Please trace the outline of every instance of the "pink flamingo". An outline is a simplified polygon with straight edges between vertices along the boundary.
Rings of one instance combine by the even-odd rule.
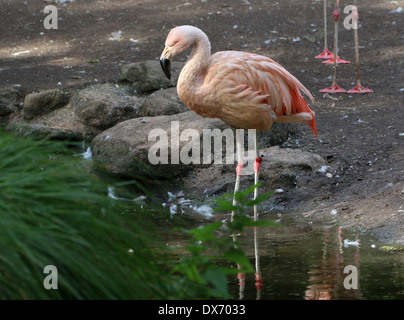
[[[314,103],[312,95],[297,79],[278,63],[267,57],[251,53],[235,51],[223,51],[211,55],[211,46],[207,35],[198,28],[191,26],[180,26],[171,30],[166,38],[164,50],[161,55],[160,62],[165,75],[170,79],[170,62],[173,57],[181,53],[193,45],[190,57],[180,73],[177,85],[177,91],[180,98],[191,110],[204,117],[221,119],[230,126],[237,129],[254,129],[255,153],[256,162],[254,168],[256,185],[258,183],[260,163],[262,159],[259,155],[256,130],[263,131],[270,130],[274,122],[299,122],[308,123],[313,132],[317,135],[314,112],[310,109],[299,90],[303,91]],[[243,163],[240,156],[242,152],[242,140],[237,138],[237,162],[235,193],[238,191]],[[256,288],[262,288],[262,280],[258,268],[256,276]],[[257,206],[254,206],[254,221],[258,220]],[[255,245],[256,260],[258,260],[258,241]],[[258,187],[254,193],[254,200],[258,194]],[[236,213],[232,212],[232,220]],[[237,135],[240,130],[235,130]]]

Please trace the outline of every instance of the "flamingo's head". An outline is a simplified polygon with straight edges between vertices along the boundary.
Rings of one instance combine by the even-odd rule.
[[[160,63],[163,70],[168,79],[172,78],[171,77],[171,61],[174,56],[181,53],[187,49],[198,40],[198,34],[202,31],[196,27],[190,26],[180,26],[171,30],[168,35],[165,42],[165,48],[162,53],[160,59]]]

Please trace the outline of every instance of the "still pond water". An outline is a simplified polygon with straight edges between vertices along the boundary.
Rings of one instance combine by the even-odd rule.
[[[386,244],[378,241],[370,236],[340,228],[334,221],[312,224],[309,220],[296,219],[292,214],[272,213],[261,215],[260,219],[268,219],[279,222],[283,227],[259,228],[258,235],[259,252],[261,273],[263,284],[262,290],[257,290],[255,286],[255,279],[253,274],[245,274],[245,287],[239,285],[239,281],[235,276],[230,285],[230,291],[234,299],[339,299],[404,299],[404,253],[388,253],[379,249]],[[240,237],[241,247],[251,259],[252,264],[255,265],[254,252],[254,232],[250,229]],[[345,289],[344,284],[344,279],[349,276],[345,283],[352,285],[354,273],[348,270],[344,271],[345,266],[355,267],[357,271],[357,289]]]

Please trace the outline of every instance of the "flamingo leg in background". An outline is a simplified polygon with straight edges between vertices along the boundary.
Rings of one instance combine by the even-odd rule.
[[[322,62],[325,63],[330,63],[331,60],[334,64],[333,81],[331,86],[327,88],[319,90],[319,92],[326,93],[345,93],[346,91],[337,85],[336,80],[337,66],[338,54],[338,30],[339,8],[339,0],[337,0],[336,5],[333,16],[335,21],[334,45],[334,56],[332,59],[325,61]],[[334,57],[337,57],[337,59],[334,59]]]
[[[363,87],[360,82],[359,62],[359,58],[358,29],[358,19],[357,0],[355,0],[354,3],[355,7],[353,9],[352,13],[354,25],[353,27],[354,31],[355,51],[356,73],[357,77],[357,81],[355,87],[347,91],[347,93],[351,94],[352,93],[371,93],[374,91],[373,90]]]
[[[328,59],[333,57],[333,54],[329,51],[328,47],[327,34],[327,0],[324,0],[324,48],[323,52],[315,57],[315,58],[320,59]]]

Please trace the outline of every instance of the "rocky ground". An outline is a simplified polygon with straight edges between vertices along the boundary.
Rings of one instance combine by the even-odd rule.
[[[170,133],[172,121],[179,121],[179,129],[192,128],[203,138],[204,129],[227,129],[220,120],[204,119],[191,113],[179,100],[175,90],[175,80],[187,55],[180,56],[173,65],[174,76],[172,82],[165,79],[158,62],[167,32],[175,25],[192,24],[204,30],[211,39],[213,52],[228,49],[254,52],[272,57],[283,65],[315,95],[316,103],[311,107],[315,111],[319,138],[315,140],[308,127],[295,125],[275,126],[271,132],[260,136],[260,144],[264,158],[261,177],[264,191],[283,189],[270,199],[270,206],[291,210],[311,219],[333,218],[339,220],[341,224],[369,232],[384,240],[404,241],[404,163],[403,72],[404,58],[403,13],[404,1],[359,0],[360,25],[359,32],[362,84],[374,90],[374,94],[358,95],[341,94],[323,95],[317,91],[331,84],[332,68],[313,57],[323,50],[322,1],[214,1],[206,0],[126,1],[122,0],[66,1],[16,1],[0,0],[0,23],[3,37],[0,46],[0,119],[7,130],[18,130],[21,134],[51,135],[56,138],[86,140],[92,144],[94,159],[102,162],[115,173],[127,176],[150,174],[150,167],[137,165],[136,159],[147,160],[148,151],[157,141],[148,141],[149,132],[157,127]],[[169,165],[160,167],[157,175],[173,176],[179,183],[178,188],[202,200],[233,189],[234,165]],[[340,54],[343,59],[354,61],[353,31],[344,29],[340,22]],[[347,90],[355,85],[355,69],[353,64],[338,66],[338,84]],[[45,30],[43,9],[48,4],[57,5],[59,17],[57,30]],[[328,40],[332,44],[333,22],[330,18]],[[243,187],[251,183],[251,176],[245,176]],[[334,10],[329,3],[329,15]],[[187,143],[181,142],[180,149]]]

